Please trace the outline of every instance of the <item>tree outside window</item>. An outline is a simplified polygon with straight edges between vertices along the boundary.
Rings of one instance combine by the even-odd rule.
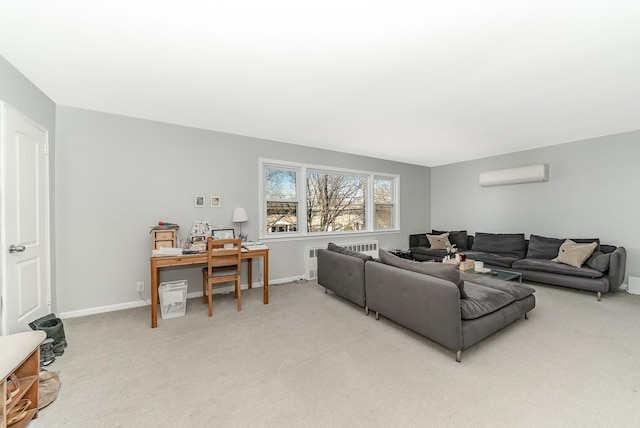
[[[366,193],[367,179],[362,177],[311,171],[306,176],[307,194],[307,232],[349,231],[366,229]]]

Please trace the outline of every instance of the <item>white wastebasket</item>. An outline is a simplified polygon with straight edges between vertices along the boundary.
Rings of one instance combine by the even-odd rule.
[[[187,280],[180,280],[178,281],[164,282],[160,283],[159,290],[160,295],[161,313],[162,319],[166,319],[184,316],[186,311],[186,300],[188,285]]]

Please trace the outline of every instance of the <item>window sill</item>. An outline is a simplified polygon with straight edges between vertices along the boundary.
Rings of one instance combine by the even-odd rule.
[[[260,237],[260,242],[270,242],[293,241],[310,240],[321,239],[325,240],[328,238],[336,237],[341,239],[346,237],[379,235],[400,233],[401,229],[384,229],[386,230],[372,231],[337,232],[323,232],[300,234],[291,234],[279,236],[264,235]]]

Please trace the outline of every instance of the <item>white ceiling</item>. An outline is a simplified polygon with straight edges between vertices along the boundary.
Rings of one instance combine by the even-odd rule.
[[[311,2],[298,0],[170,1],[138,1],[2,0],[0,7],[0,54],[58,104],[430,166],[438,165],[640,129],[640,1],[488,0],[417,1],[329,0]]]

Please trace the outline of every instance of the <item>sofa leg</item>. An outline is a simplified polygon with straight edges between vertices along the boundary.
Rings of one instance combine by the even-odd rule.
[[[375,319],[378,320],[379,320],[379,312],[376,312],[376,314]]]
[[[456,357],[456,362],[460,363],[461,361],[461,356],[462,352],[460,349],[458,352],[457,350]]]
[[[528,313],[525,313],[524,315],[524,319],[528,319]]]
[[[369,316],[368,315],[369,313],[369,309],[368,306],[365,305],[365,315]]]
[[[325,294],[328,294],[328,290],[325,286]]]
[[[601,292],[597,292],[597,301],[601,301]]]

